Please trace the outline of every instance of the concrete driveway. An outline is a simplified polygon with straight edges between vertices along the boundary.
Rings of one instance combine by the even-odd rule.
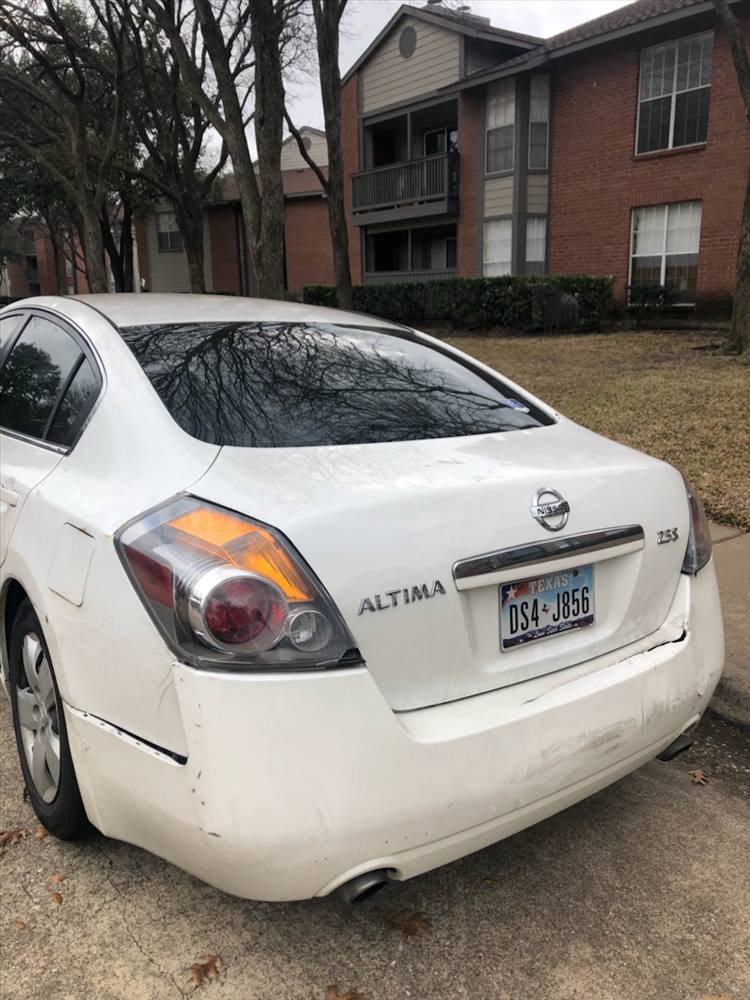
[[[568,811],[489,849],[408,883],[395,884],[353,910],[333,899],[294,904],[253,904],[224,895],[141,850],[96,836],[77,845],[35,838],[36,823],[22,793],[7,704],[0,709],[0,829],[26,827],[30,834],[4,848],[1,871],[0,995],[6,1000],[164,1000],[193,992],[191,966],[211,955],[221,956],[220,975],[196,990],[197,995],[235,1000],[324,1000],[329,983],[339,986],[328,998],[358,990],[366,1000],[579,1000],[700,1000],[704,997],[750,998],[750,735],[718,719],[705,719],[697,747],[670,764],[654,763]],[[694,784],[689,772],[700,767],[709,777],[708,785]],[[422,914],[429,927],[407,921],[412,913]]]

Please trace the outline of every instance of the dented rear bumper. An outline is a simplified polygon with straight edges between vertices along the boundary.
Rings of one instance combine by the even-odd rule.
[[[65,707],[78,780],[89,816],[105,834],[143,846],[229,893],[257,899],[284,900],[324,895],[357,874],[376,868],[390,868],[395,878],[409,878],[495,842],[574,803],[652,759],[702,714],[720,677],[723,660],[723,629],[713,562],[694,578],[682,576],[667,623],[651,639],[573,668],[493,692],[426,709],[393,713],[366,668],[324,674],[250,675],[204,673],[176,663],[173,668],[188,748],[183,764],[82,711]]]

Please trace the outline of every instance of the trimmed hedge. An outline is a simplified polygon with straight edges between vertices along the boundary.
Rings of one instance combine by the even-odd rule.
[[[422,283],[395,283],[354,286],[353,292],[354,310],[409,324],[436,319],[450,323],[455,329],[482,329],[504,327],[516,330],[534,330],[554,328],[576,328],[580,330],[595,330],[613,312],[613,292],[611,278],[580,276],[504,276],[489,278],[452,278]],[[303,290],[303,301],[310,304],[336,307],[336,288],[326,285],[307,285]]]

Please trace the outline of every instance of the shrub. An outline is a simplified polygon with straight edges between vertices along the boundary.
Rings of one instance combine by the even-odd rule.
[[[594,331],[612,313],[612,282],[610,278],[579,276],[503,276],[491,278],[452,278],[424,283],[392,283],[355,286],[353,296],[355,310],[399,322],[414,323],[434,319],[443,320],[460,329],[484,329],[502,327],[523,331],[569,328]],[[304,288],[303,300],[310,304],[336,306],[336,289],[326,285],[311,285]]]
[[[641,326],[666,312],[673,306],[675,299],[674,292],[662,285],[643,285],[628,287],[628,308],[635,317],[637,325]]]

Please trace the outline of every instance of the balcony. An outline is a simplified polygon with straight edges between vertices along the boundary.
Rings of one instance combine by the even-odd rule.
[[[396,164],[379,167],[352,175],[352,202],[353,224],[361,225],[456,213],[458,208],[458,153],[450,152],[431,155]]]

